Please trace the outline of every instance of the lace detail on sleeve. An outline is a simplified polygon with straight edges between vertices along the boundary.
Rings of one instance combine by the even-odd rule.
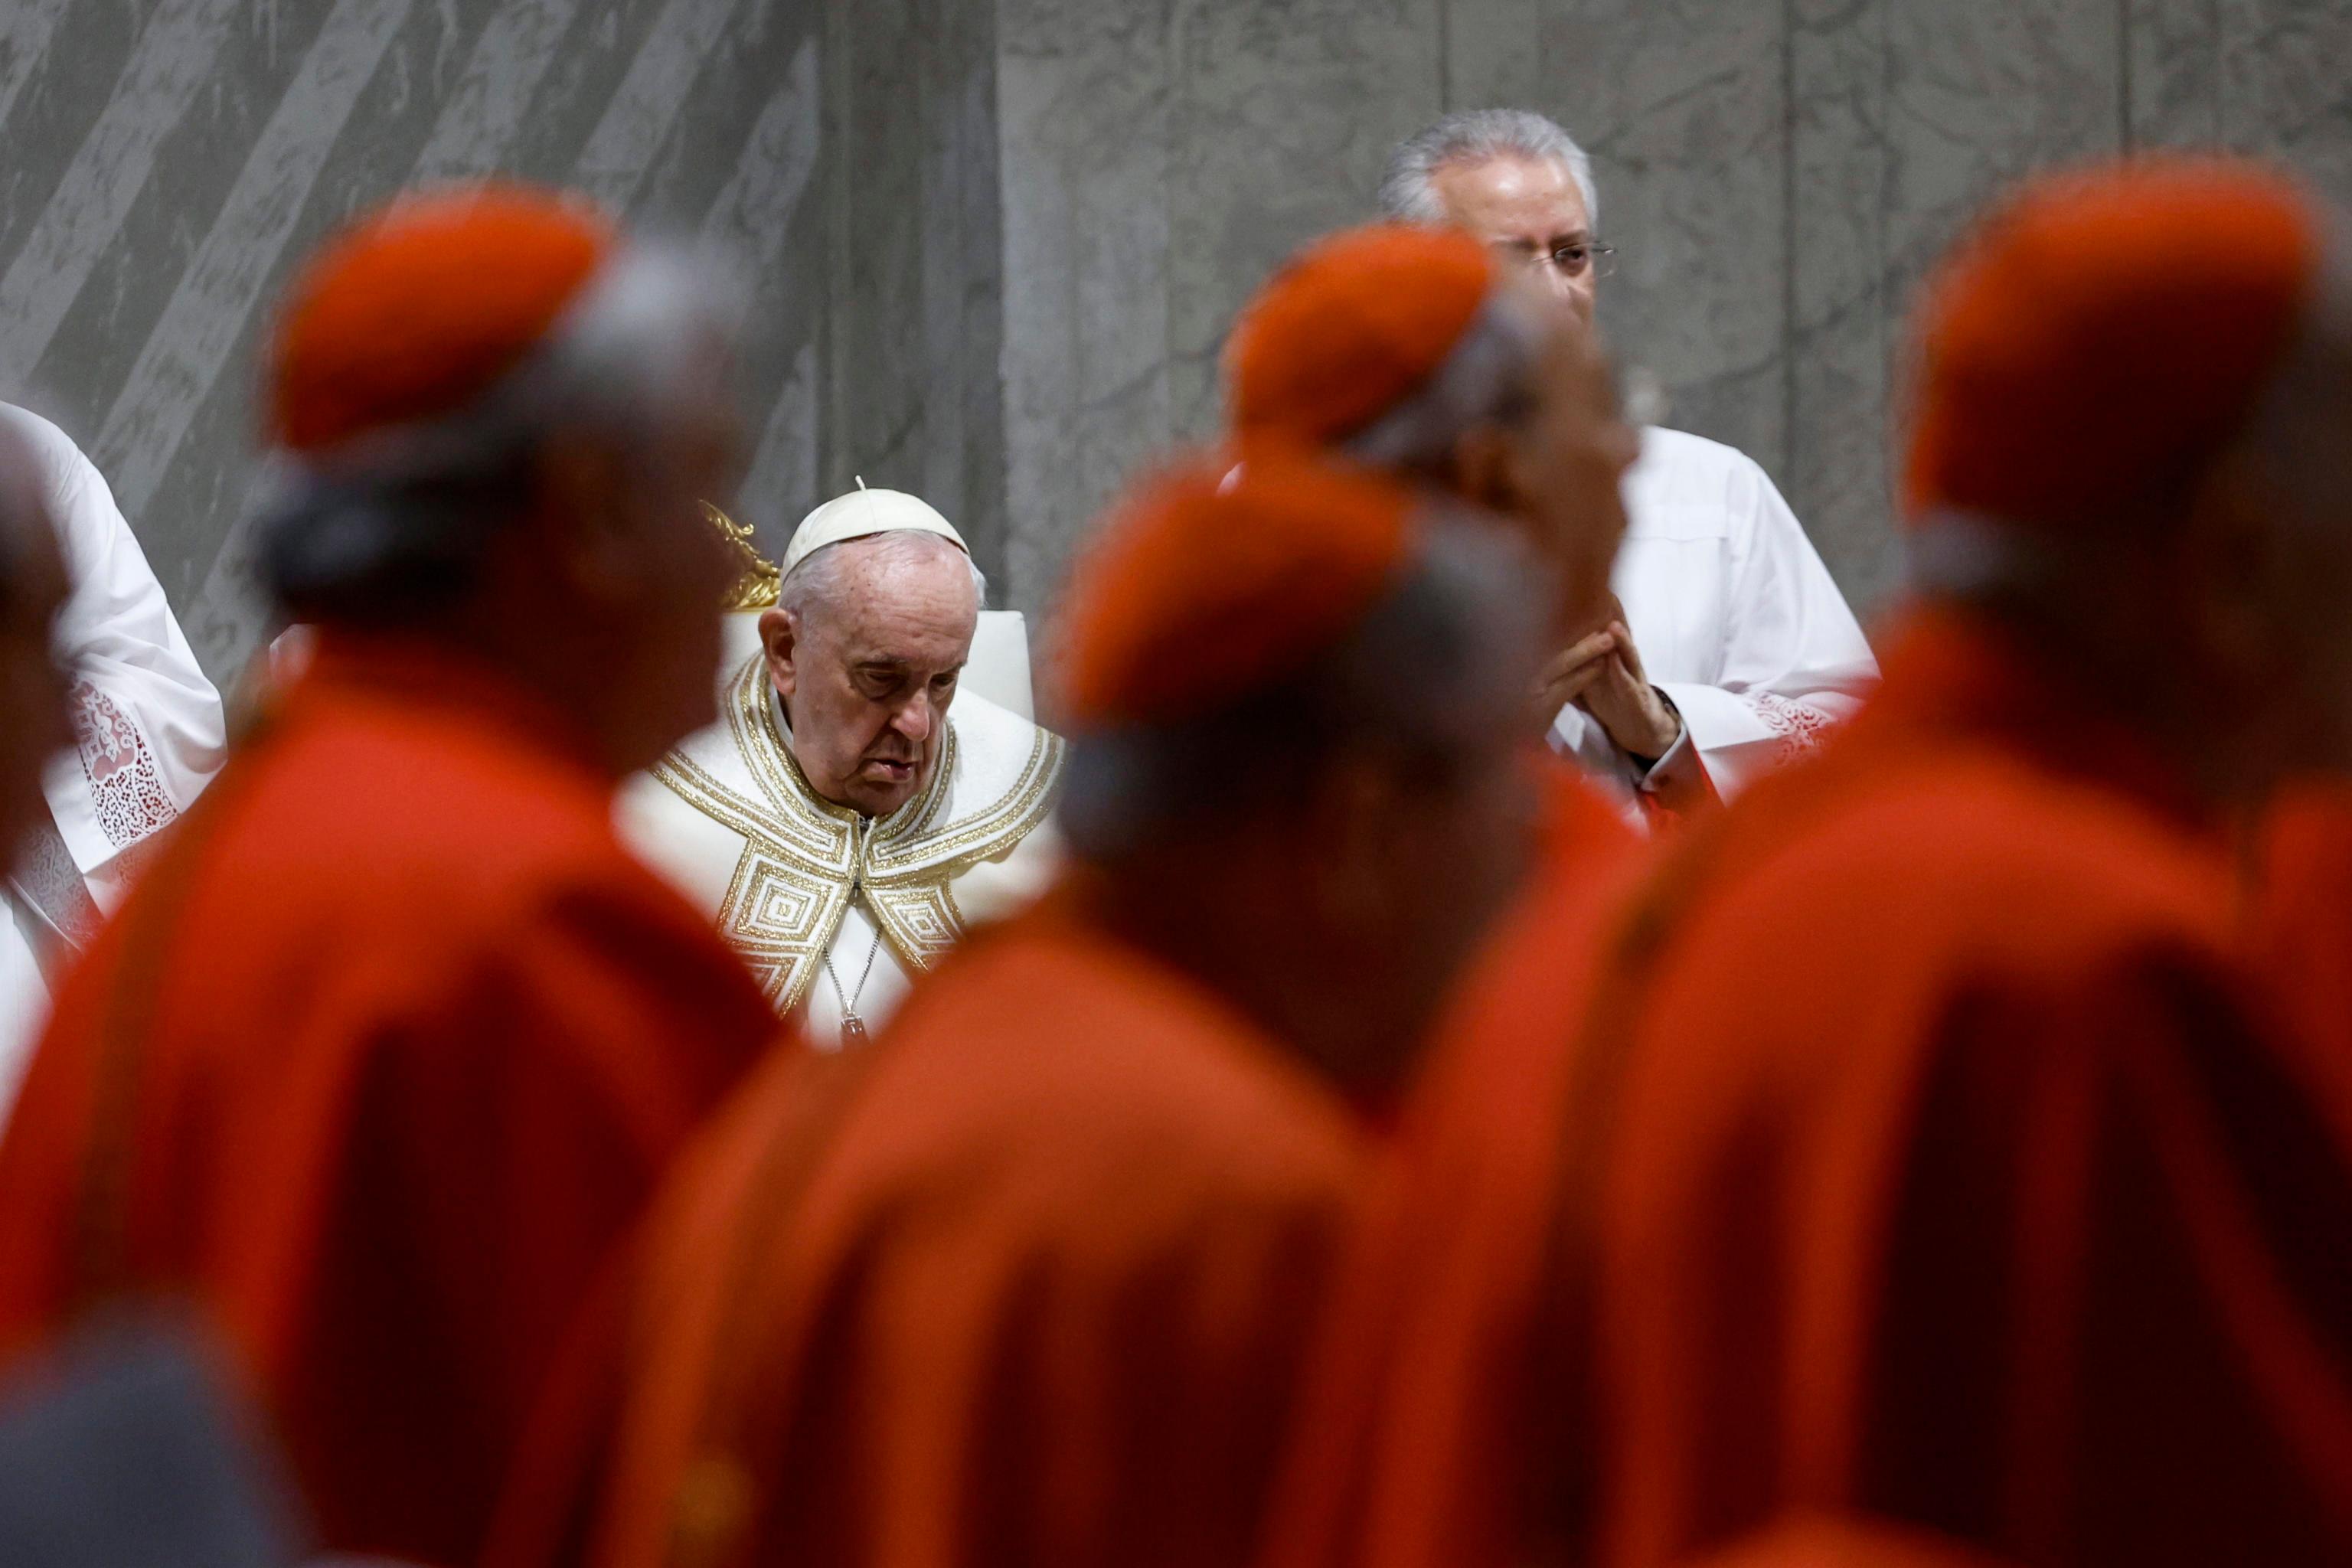
[[[85,679],[74,682],[69,700],[79,744],[79,759],[95,803],[97,821],[110,842],[120,849],[133,845],[174,819],[179,812],[164,789],[155,759],[141,730],[114,702]]]
[[[1831,716],[1806,703],[1768,692],[1751,692],[1744,695],[1762,721],[1779,735],[1778,760],[1785,763],[1820,747],[1835,723]]]

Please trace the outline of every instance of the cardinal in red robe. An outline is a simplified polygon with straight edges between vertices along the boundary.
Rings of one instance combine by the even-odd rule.
[[[1533,816],[1523,721],[1538,616],[1525,562],[1492,531],[1419,520],[1412,498],[1379,481],[1270,456],[1222,480],[1223,463],[1156,482],[1111,521],[1071,589],[1060,720],[1073,742],[1061,821],[1083,864],[1042,908],[962,949],[863,1055],[778,1064],[698,1149],[666,1194],[621,1298],[519,1478],[500,1564],[1229,1565],[1253,1551],[1311,1324],[1368,1173],[1364,1104],[1402,1071],[1459,964],[1518,876]]]
[[[2352,781],[2336,777],[2301,780],[2270,805],[2255,827],[2246,897],[2247,939],[2283,1024],[2310,1053],[2312,1070],[2340,1084],[2343,1105],[2352,1109]]]
[[[2002,209],[1947,268],[1924,319],[1907,485],[1917,597],[1894,638],[1883,695],[1819,760],[1777,777],[1672,846],[1608,923],[1580,1006],[1538,995],[1430,1073],[1391,1247],[1423,1259],[1356,1354],[1363,1433],[1299,1461],[1296,1525],[1276,1535],[1280,1563],[1677,1563],[1722,1548],[1790,1510],[1871,1512],[2033,1565],[2340,1562],[2352,1548],[2352,1163],[2337,1102],[2266,1016],[2237,944],[2223,824],[2300,769],[2342,763],[2352,536],[2298,479],[2341,462],[2346,358],[2322,213],[2304,190],[2257,167],[2158,160],[2051,179]]]
[[[693,911],[620,848],[608,821],[613,782],[709,717],[726,561],[695,510],[731,461],[723,339],[673,261],[635,247],[592,210],[548,192],[496,186],[404,201],[343,233],[300,276],[282,319],[268,373],[281,481],[259,540],[265,571],[289,610],[320,627],[320,655],[173,837],[63,991],[0,1153],[0,1344],[25,1350],[130,1303],[182,1302],[215,1331],[282,1441],[324,1547],[452,1564],[473,1561],[527,1408],[592,1281],[685,1137],[763,1051],[774,1024],[757,987]]]
[[[1540,721],[1553,747],[1588,770],[1593,785],[1625,802],[1634,822],[1666,826],[1720,804],[1695,742],[1663,688],[1652,687],[1611,578],[1627,527],[1626,500],[1644,439],[1619,408],[1613,378],[1590,326],[1501,266],[1487,247],[1463,231],[1381,223],[1333,235],[1307,246],[1275,273],[1238,316],[1225,354],[1234,442],[1243,453],[1270,445],[1339,452],[1459,500],[1516,531],[1555,569],[1549,638],[1556,651],[1539,685]],[[1664,581],[1653,565],[1630,580],[1653,595],[1639,609],[1654,645],[1665,641],[1664,626],[1693,618],[1654,595]],[[1727,700],[1723,692],[1683,687],[1687,700]],[[1783,618],[1759,604],[1748,606],[1758,623]]]
[[[1855,1518],[1815,1515],[1795,1517],[1747,1537],[1722,1551],[1682,1564],[1679,1568],[2014,1568],[2006,1563],[1927,1533]]]

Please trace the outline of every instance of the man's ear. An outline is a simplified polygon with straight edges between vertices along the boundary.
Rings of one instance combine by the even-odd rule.
[[[640,569],[629,528],[627,476],[620,471],[610,447],[558,430],[542,442],[532,460],[533,503],[528,511],[531,552],[546,571],[595,602],[615,602],[629,597],[639,586]]]
[[[2192,639],[2188,657],[2218,657],[2233,662],[2261,658],[2263,646],[2271,643],[2278,595],[2294,591],[2297,566],[2282,549],[2284,534],[2275,522],[2281,507],[2290,504],[2244,451],[2232,450],[2213,462],[2197,480],[2169,539],[2145,557],[2160,576],[2154,591],[2138,595],[2143,602],[2175,605],[2177,616],[2195,624],[2173,627],[2174,635]]]
[[[758,631],[771,680],[778,693],[788,700],[794,694],[802,640],[799,618],[793,611],[781,607],[765,610],[759,618]]]
[[[1514,511],[1517,487],[1513,470],[1514,452],[1509,434],[1495,425],[1482,425],[1464,432],[1456,439],[1452,455],[1453,472],[1448,477],[1456,491],[1472,503],[1503,514]]]
[[[1394,853],[1393,832],[1397,805],[1394,779],[1367,757],[1335,759],[1325,770],[1311,807],[1296,830],[1312,837],[1311,864],[1307,874],[1313,882],[1314,914],[1329,927],[1352,933],[1389,918],[1388,887],[1381,871]]]

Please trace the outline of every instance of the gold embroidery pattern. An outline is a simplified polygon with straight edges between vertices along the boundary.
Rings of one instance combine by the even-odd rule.
[[[759,788],[757,798],[730,786],[680,751],[656,763],[653,774],[689,805],[746,840],[718,916],[720,934],[744,957],[779,1012],[789,1012],[805,994],[853,898],[861,892],[884,940],[909,970],[927,970],[961,940],[965,924],[950,889],[953,880],[974,866],[1009,854],[1046,816],[1067,749],[1061,740],[1039,728],[1019,776],[1002,797],[967,820],[941,824],[960,744],[951,718],[932,775],[920,795],[879,821],[822,799],[809,786],[782,733],[761,658],[754,655],[730,682],[726,705],[730,739]]]

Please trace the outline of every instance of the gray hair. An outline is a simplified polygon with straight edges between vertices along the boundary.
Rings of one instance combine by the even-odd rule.
[[[1442,511],[1426,521],[1417,556],[1391,591],[1346,634],[1297,672],[1209,714],[1169,726],[1140,727],[1072,736],[1058,815],[1063,832],[1078,855],[1098,863],[1118,858],[1189,824],[1231,818],[1296,796],[1298,778],[1314,775],[1337,757],[1375,749],[1405,754],[1440,767],[1521,707],[1539,617],[1523,549],[1494,525]]]
[[[1538,112],[1515,109],[1486,109],[1452,112],[1396,145],[1378,190],[1381,207],[1391,219],[1433,225],[1445,221],[1445,207],[1433,184],[1437,173],[1453,163],[1510,155],[1551,162],[1564,167],[1582,195],[1589,222],[1598,224],[1598,200],[1588,155],[1559,124]]]
[[[528,497],[534,457],[552,431],[585,427],[620,445],[632,441],[707,368],[699,354],[733,338],[738,318],[735,292],[706,262],[679,249],[637,244],[614,258],[530,355],[467,406],[446,416],[370,433],[320,453],[275,458],[257,508],[263,577],[276,599],[299,617],[394,623],[427,613],[464,593],[489,541]]]
[[[838,593],[848,558],[844,552],[845,545],[867,546],[862,553],[882,569],[912,564],[920,558],[946,550],[962,558],[971,574],[978,607],[986,607],[987,578],[975,561],[943,534],[902,529],[843,540],[818,548],[798,562],[778,588],[778,606],[803,619],[813,605],[831,601]]]

